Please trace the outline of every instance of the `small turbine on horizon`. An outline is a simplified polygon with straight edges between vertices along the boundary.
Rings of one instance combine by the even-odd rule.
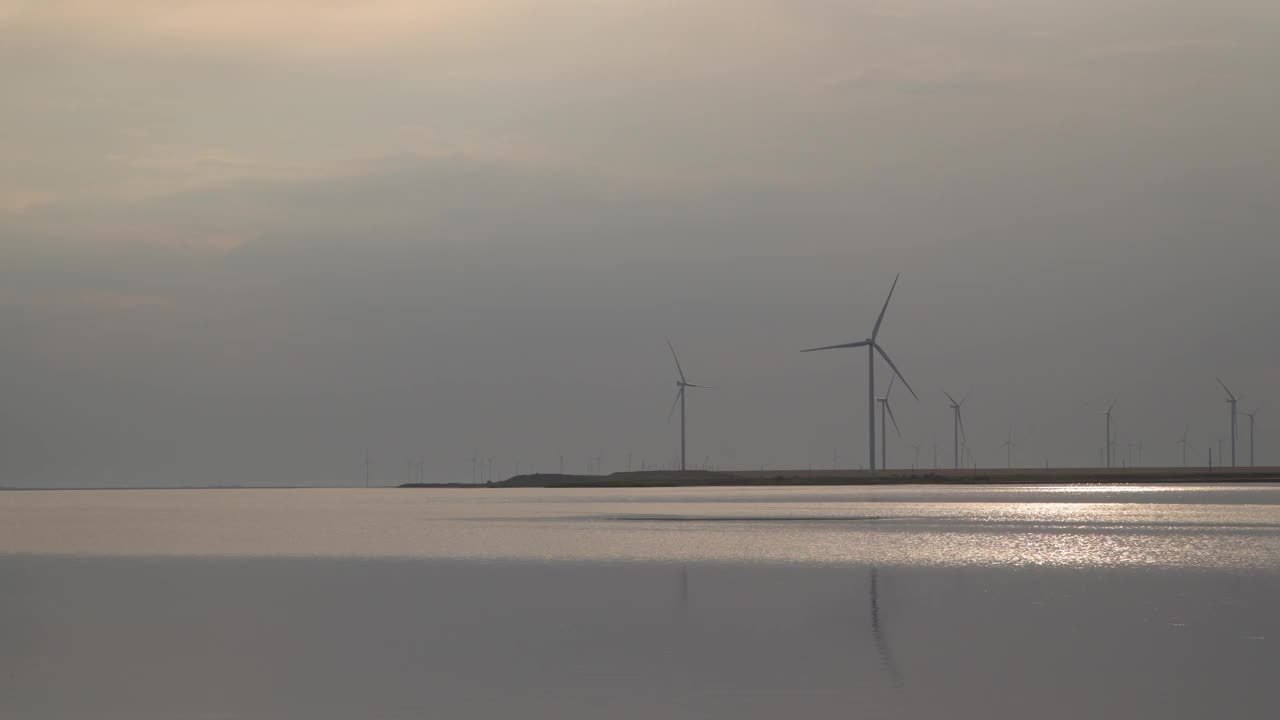
[[[897,376],[892,376],[884,397],[875,398],[880,405],[881,457],[881,465],[882,469],[888,469],[887,454],[887,440],[886,413],[893,426],[898,437],[901,438],[901,433],[893,413],[890,401],[890,395]]]
[[[1249,430],[1250,448],[1249,459],[1251,467],[1255,466],[1254,439],[1255,416],[1260,411],[1261,407],[1257,407],[1254,411],[1242,413],[1245,416],[1249,418]]]
[[[1007,439],[1000,447],[1007,450],[1007,467],[1012,469],[1012,456],[1016,444],[1012,439],[1012,431],[1009,429]]]
[[[874,373],[875,353],[879,353],[898,378],[902,379],[909,392],[918,400],[918,397],[886,352],[877,342],[878,335],[888,305],[901,274],[898,274],[895,279],[873,328],[872,336],[864,340],[842,344],[811,348],[801,351],[810,352],[823,350],[868,347],[868,401],[869,467],[873,473],[876,468],[875,417],[876,403]]]
[[[680,408],[681,444],[680,467],[681,471],[686,471],[686,421],[685,396],[687,388],[703,388],[707,387],[687,382],[672,343],[668,338],[667,343],[671,351],[680,377],[676,382],[678,388],[675,400],[668,414],[668,420],[678,404]]]
[[[1227,387],[1220,378],[1215,378],[1226,392],[1227,398],[1226,402],[1230,405],[1230,423],[1231,463],[1232,467],[1236,467],[1236,448],[1237,426],[1237,403],[1240,398],[1234,395]],[[1221,455],[1221,450],[1220,453],[1220,464],[1222,464]]]
[[[954,416],[953,429],[954,453],[954,466],[956,470],[960,469],[961,455],[961,439],[967,444],[967,439],[965,436],[961,411],[961,407],[968,398],[970,393],[968,393],[958,402],[943,389],[943,394],[948,398]]]
[[[1108,409],[1098,412],[1105,416],[1105,423],[1106,439],[1105,446],[1105,468],[1112,468],[1112,450],[1113,444],[1111,429],[1111,419],[1112,411],[1116,403],[1115,398],[1107,408]]]
[[[1187,468],[1187,460],[1188,438],[1189,428],[1184,426],[1184,432],[1178,440],[1176,444],[1181,445],[1182,461],[1182,466]]]

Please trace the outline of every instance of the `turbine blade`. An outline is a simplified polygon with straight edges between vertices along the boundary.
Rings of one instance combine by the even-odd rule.
[[[853,348],[865,346],[871,343],[867,340],[843,344],[811,348],[800,351],[803,352],[809,352],[832,349]]]
[[[685,376],[683,372],[677,357],[673,346],[671,342],[668,337],[667,342],[669,347],[681,378],[681,382],[685,382]]]
[[[958,404],[954,398],[948,393],[944,390],[942,391],[944,394],[952,404],[953,405],[958,405]]]
[[[706,389],[710,389],[712,386],[698,385],[700,384],[685,383],[685,387],[699,388]]]
[[[684,391],[682,387],[680,390],[678,390],[672,405],[669,411],[667,418],[667,422],[670,422],[672,416],[675,410]]]
[[[877,351],[893,370],[897,377],[903,380],[904,385],[917,401],[919,398],[908,382],[881,346],[873,343],[873,347]]]
[[[961,400],[959,404],[962,405],[965,403],[972,393],[972,387],[964,396]]]
[[[894,427],[898,437],[901,438],[901,433],[893,413],[891,405],[886,400],[885,405],[886,410],[889,417]]]
[[[1237,400],[1236,396],[1230,391],[1220,378],[1215,378],[1219,383],[1222,387],[1230,399]]]
[[[878,333],[882,323],[888,305],[900,276],[900,272],[895,278],[890,291],[883,305],[874,327],[871,339],[873,341],[878,337]]]
[[[962,414],[957,411],[957,419],[959,420],[959,424],[961,435],[962,440],[967,446],[967,437],[965,431]]]
[[[886,391],[885,398],[886,402],[888,400],[891,394],[892,388],[896,379],[896,375],[891,375],[890,382]]]

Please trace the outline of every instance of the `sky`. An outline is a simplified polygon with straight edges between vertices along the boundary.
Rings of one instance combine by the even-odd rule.
[[[1141,441],[1145,464],[1181,464],[1177,440],[1188,427],[1196,464],[1230,431],[1219,375],[1257,416],[1257,462],[1280,464],[1280,335],[1274,333],[1280,263],[1280,5],[1264,0],[929,0],[488,1],[0,0],[0,399],[0,487],[363,484],[366,448],[375,485],[404,482],[412,458],[432,481],[470,481],[473,457],[497,479],[528,470],[608,471],[668,465],[679,453],[670,338],[691,381],[712,387],[689,394],[689,464],[752,469],[866,465],[866,356],[861,350],[800,354],[799,349],[866,338],[896,273],[902,274],[880,338],[920,398],[893,391],[902,438],[890,437],[890,466],[950,459],[952,423],[943,391],[972,394],[965,406],[966,438],[979,465],[1005,465],[1004,440],[1012,432],[1015,465],[1096,465],[1105,436],[1099,411],[1113,400],[1118,464]],[[1247,460],[1247,418],[1237,450]]]

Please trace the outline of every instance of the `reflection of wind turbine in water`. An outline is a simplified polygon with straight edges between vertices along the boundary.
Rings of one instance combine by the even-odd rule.
[[[687,618],[689,607],[689,587],[688,564],[684,562],[681,569],[681,581],[679,614],[683,617]]]
[[[879,595],[878,568],[872,567],[870,571],[869,584],[870,612],[871,630],[877,653],[882,667],[888,675],[891,683],[895,687],[901,687],[902,683],[901,676],[893,660],[880,617]]]

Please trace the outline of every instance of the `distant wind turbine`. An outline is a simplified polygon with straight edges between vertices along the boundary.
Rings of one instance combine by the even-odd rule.
[[[890,396],[896,377],[892,376],[884,397],[875,399],[880,405],[881,415],[880,419],[881,441],[881,467],[888,470],[887,453],[887,428],[885,424],[886,412],[899,438],[901,438],[901,433],[893,413],[890,402]]]
[[[1108,468],[1112,467],[1112,450],[1113,444],[1111,430],[1111,416],[1116,400],[1113,399],[1112,403],[1103,411],[1099,412],[1105,416],[1105,428],[1106,432],[1105,453],[1106,461],[1104,466]]]
[[[895,279],[875,324],[870,338],[861,341],[806,349],[801,352],[809,352],[832,349],[868,347],[868,399],[869,467],[872,472],[876,470],[875,415],[876,404],[874,375],[875,353],[879,353],[898,378],[902,379],[909,392],[918,400],[917,395],[895,365],[885,350],[878,344],[877,339],[886,310],[900,276],[900,273]]]
[[[1012,439],[1011,429],[1010,428],[1007,439],[1000,447],[1007,449],[1007,467],[1012,468],[1012,455],[1015,445],[1014,441]]]
[[[1227,397],[1226,402],[1230,405],[1231,457],[1231,462],[1232,468],[1236,466],[1237,409],[1237,404],[1239,397],[1235,396],[1224,384],[1221,379],[1217,379],[1219,383],[1226,393]]]
[[[1182,466],[1187,468],[1188,433],[1190,428],[1184,427],[1184,432],[1176,443],[1181,446],[1182,460]]]
[[[958,402],[944,390],[943,393],[948,399],[954,416],[953,427],[954,453],[954,465],[956,470],[960,469],[961,453],[961,440],[963,437],[967,444],[967,438],[964,438],[964,428],[962,419],[961,408],[969,396],[969,392]]]
[[[680,377],[676,382],[677,390],[676,398],[668,415],[668,420],[678,404],[680,408],[681,438],[681,444],[680,467],[681,471],[686,470],[686,423],[685,396],[687,388],[701,388],[706,387],[687,382],[673,346],[668,338],[667,342],[672,354]]]
[[[1249,423],[1250,453],[1249,458],[1251,467],[1255,465],[1254,442],[1254,436],[1255,416],[1261,409],[1260,407],[1251,412],[1241,413],[1249,418]]]

